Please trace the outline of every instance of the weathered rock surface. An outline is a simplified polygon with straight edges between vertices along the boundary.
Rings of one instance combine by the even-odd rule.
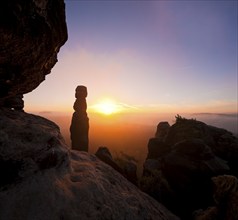
[[[148,145],[148,152],[147,159],[144,166],[143,176],[141,182],[141,189],[149,194],[167,206],[171,210],[182,218],[187,219],[191,219],[193,210],[206,208],[213,203],[212,194],[212,183],[211,178],[218,175],[229,174],[238,176],[238,139],[229,132],[224,129],[214,127],[193,119],[186,119],[181,117],[177,117],[176,123],[171,126],[164,136],[164,129],[161,129],[162,134],[160,134],[160,129],[157,129],[157,138],[150,138]]]
[[[49,74],[52,68],[57,61],[57,54],[60,48],[67,40],[67,29],[65,19],[65,8],[63,0],[27,0],[23,1],[15,0],[9,1],[1,1],[0,6],[0,106],[3,106],[6,98],[13,98],[18,95],[22,95],[31,91],[37,87],[45,79],[45,75]]]
[[[5,109],[0,109],[0,161],[1,167],[0,202],[0,220],[43,220],[60,220],[64,219],[71,220],[80,219],[84,220],[93,219],[104,220],[108,219],[113,220],[128,220],[132,219],[141,220],[166,220],[175,220],[179,219],[163,206],[147,195],[143,193],[135,186],[129,182],[112,168],[98,159],[94,155],[90,155],[86,152],[70,151],[65,144],[60,133],[58,126],[51,122],[41,117],[32,115],[22,112]]]
[[[68,150],[60,133],[59,128],[56,124],[41,117],[17,111],[4,109],[0,109],[0,170],[1,172],[0,187],[3,188],[20,181],[46,169],[49,169],[54,167],[58,169],[62,166],[69,169],[69,165]]]
[[[136,164],[132,161],[121,157],[122,158],[118,158],[115,160],[112,156],[108,148],[106,147],[99,147],[96,153],[95,154],[100,160],[104,162],[110,166],[122,175],[128,180],[134,184],[137,185],[138,183],[137,172],[137,168]]]
[[[121,167],[119,167],[119,166],[114,160],[110,152],[107,147],[99,147],[95,154],[99,159],[110,166],[117,171],[123,175],[123,171]]]

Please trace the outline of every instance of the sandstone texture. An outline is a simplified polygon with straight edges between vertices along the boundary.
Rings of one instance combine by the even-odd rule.
[[[132,183],[136,185],[138,184],[137,171],[137,167],[136,165],[133,157],[131,158],[125,157],[128,155],[122,154],[121,153],[121,157],[115,158],[113,158],[108,148],[106,147],[99,147],[96,153],[95,154],[99,159],[110,166],[122,175],[128,180]]]
[[[179,219],[154,199],[143,193],[135,186],[129,182],[112,168],[99,160],[96,156],[83,152],[71,150],[65,144],[57,125],[41,117],[17,111],[6,109],[1,109],[0,112],[0,157],[1,169],[0,200],[0,219],[5,220],[60,220],[64,219],[69,220],[81,219],[104,220],[147,220],[175,220]]]
[[[27,0],[23,1],[15,0],[10,1],[1,1],[0,6],[0,106],[5,106],[5,102],[9,97],[12,101],[16,95],[17,96],[30,92],[38,86],[41,82],[45,80],[45,75],[49,74],[57,61],[57,53],[59,52],[60,48],[67,40],[67,29],[65,19],[65,6],[63,0]]]
[[[95,154],[97,157],[98,158],[102,161],[110,166],[117,171],[123,175],[123,171],[121,167],[115,162],[110,152],[107,147],[99,147]]]

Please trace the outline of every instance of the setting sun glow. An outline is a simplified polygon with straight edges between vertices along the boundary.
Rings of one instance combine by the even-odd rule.
[[[121,107],[120,105],[115,103],[114,101],[110,100],[104,100],[100,102],[99,103],[92,106],[93,110],[97,112],[105,115],[109,115],[120,112],[121,111]]]

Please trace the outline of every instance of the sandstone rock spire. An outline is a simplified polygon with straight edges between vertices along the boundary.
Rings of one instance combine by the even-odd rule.
[[[72,116],[71,126],[70,127],[71,139],[71,143],[72,149],[82,151],[88,151],[88,140],[89,122],[89,118],[88,120],[86,109],[87,111],[87,105],[86,101],[87,93],[87,88],[84,86],[80,85],[79,87],[78,85],[75,91],[75,96],[76,100],[73,107],[75,111]]]

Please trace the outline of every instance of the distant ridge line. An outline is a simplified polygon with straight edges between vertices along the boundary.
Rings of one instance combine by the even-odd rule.
[[[206,113],[194,113],[191,115],[212,115],[216,116],[231,117],[238,117],[238,113],[208,113],[204,112]]]

